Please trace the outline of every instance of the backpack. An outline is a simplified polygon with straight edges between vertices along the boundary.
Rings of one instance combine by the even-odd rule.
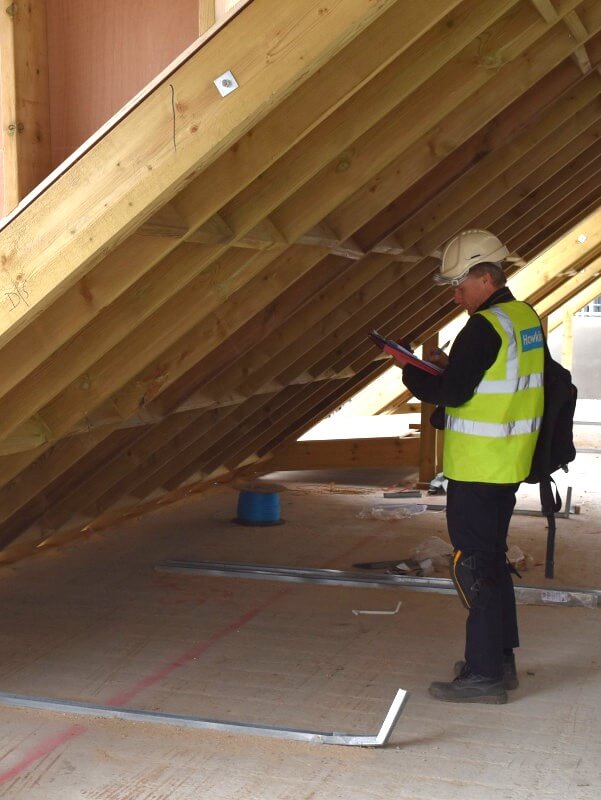
[[[545,577],[553,578],[553,559],[555,528],[555,514],[561,510],[562,502],[551,474],[561,468],[567,473],[567,464],[575,460],[576,452],[573,439],[573,423],[577,397],[577,390],[572,381],[570,372],[551,357],[545,341],[544,388],[544,406],[542,423],[529,475],[523,480],[528,483],[539,483],[542,514],[548,518],[548,532]]]

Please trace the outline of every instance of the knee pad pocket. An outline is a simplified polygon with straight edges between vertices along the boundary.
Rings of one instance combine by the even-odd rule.
[[[462,604],[469,610],[473,608],[485,608],[492,594],[492,586],[493,582],[487,572],[486,567],[481,561],[476,554],[466,555],[460,550],[455,550],[451,566],[451,577]]]

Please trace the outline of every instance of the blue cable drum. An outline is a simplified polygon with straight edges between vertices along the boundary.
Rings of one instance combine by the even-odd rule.
[[[265,526],[280,525],[284,522],[280,517],[280,501],[279,490],[285,488],[280,486],[257,481],[252,484],[238,486],[240,490],[237,509],[237,516],[233,521],[241,525],[254,526]]]

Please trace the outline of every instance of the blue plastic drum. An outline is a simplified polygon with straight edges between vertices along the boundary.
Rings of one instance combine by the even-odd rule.
[[[269,526],[283,524],[284,521],[280,518],[281,511],[279,487],[274,485],[266,484],[261,486],[257,485],[252,488],[244,488],[240,490],[237,509],[237,516],[234,521],[239,524],[250,526]]]

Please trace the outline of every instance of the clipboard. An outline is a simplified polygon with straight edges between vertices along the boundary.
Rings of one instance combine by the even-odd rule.
[[[428,374],[437,376],[441,374],[444,370],[431,362],[418,358],[413,352],[393,340],[384,337],[373,329],[368,335],[372,342],[395,360],[398,366],[402,367],[408,364],[415,366]]]

